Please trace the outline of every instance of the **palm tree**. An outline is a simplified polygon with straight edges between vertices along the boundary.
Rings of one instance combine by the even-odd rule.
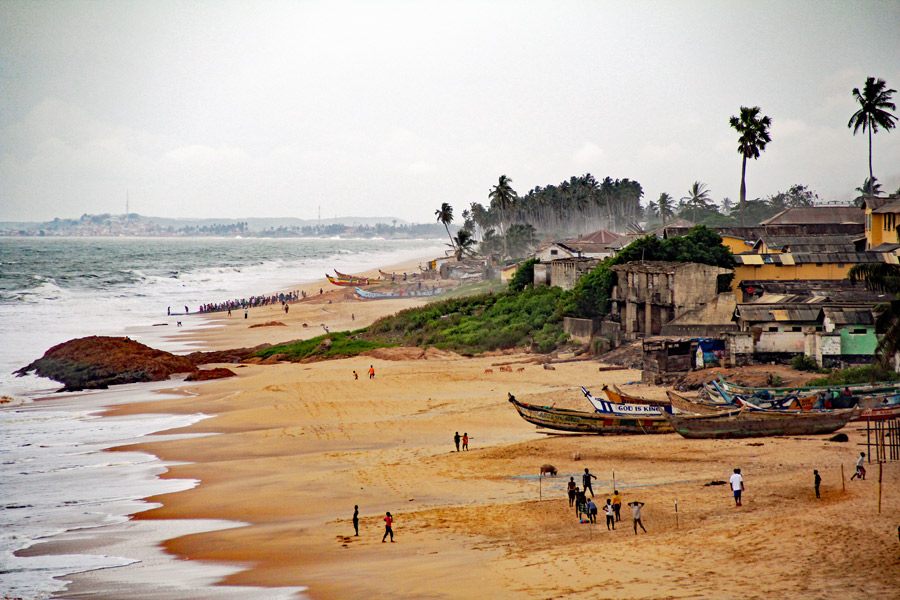
[[[877,182],[877,178],[867,178],[862,186],[855,189],[855,191],[859,192],[859,196],[855,199],[854,204],[861,208],[866,197],[875,196],[879,196],[882,191],[881,184]]]
[[[722,201],[722,206],[723,214],[729,215],[734,207],[734,203],[729,197],[725,197]]]
[[[696,214],[697,209],[709,209],[709,197],[710,193],[705,184],[696,180],[690,188],[687,196],[681,198],[685,205],[693,209],[692,219],[695,223],[697,221]]]
[[[489,198],[491,201],[491,208],[496,208],[499,213],[499,225],[502,233],[506,223],[506,216],[508,211],[512,208],[515,203],[516,197],[516,192],[512,189],[511,184],[512,180],[505,175],[501,175],[497,184],[493,187],[489,193]]]
[[[660,195],[656,203],[658,216],[662,219],[664,225],[674,216],[673,199],[668,193],[663,192]]]
[[[449,225],[453,220],[453,208],[447,203],[442,203],[441,207],[434,212],[438,221],[444,224],[446,230],[451,241],[451,246],[453,243],[453,237],[450,233],[449,229]]]
[[[854,88],[852,92],[854,98],[860,106],[859,110],[853,114],[847,125],[853,129],[854,136],[861,128],[864,132],[868,131],[869,155],[869,180],[874,179],[872,167],[872,134],[878,132],[878,126],[882,127],[887,131],[895,127],[896,118],[888,110],[896,110],[896,106],[891,100],[891,95],[897,91],[893,89],[885,89],[887,83],[883,80],[867,77],[862,94],[858,88]]]
[[[864,263],[855,265],[848,271],[848,278],[854,283],[861,281],[865,283],[866,288],[871,291],[894,294],[894,298],[888,302],[877,305],[875,309],[878,313],[875,321],[876,331],[881,334],[876,350],[877,364],[883,368],[887,367],[891,360],[900,349],[900,265],[885,263]]]
[[[739,133],[739,140],[738,151],[742,156],[742,172],[739,201],[741,209],[741,225],[744,226],[744,220],[746,193],[746,164],[748,158],[757,159],[766,146],[771,140],[768,130],[772,122],[768,116],[759,116],[761,110],[759,106],[750,108],[741,106],[740,111],[740,116],[732,116],[729,121],[731,127]]]
[[[453,239],[455,246],[455,255],[457,261],[462,260],[463,256],[467,254],[473,254],[476,241],[473,234],[468,229],[461,229]]]

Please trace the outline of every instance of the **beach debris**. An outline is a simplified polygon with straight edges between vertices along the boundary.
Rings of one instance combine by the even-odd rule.
[[[250,325],[249,328],[267,327],[278,326],[286,326],[285,323],[277,321],[269,321],[269,322]]]
[[[555,367],[549,364],[546,363],[542,365],[544,370],[556,370]]]
[[[703,485],[705,486],[703,487],[711,486],[726,485],[727,482],[719,480],[713,480],[708,483]]]
[[[552,476],[556,476],[558,471],[553,465],[549,464],[543,464],[540,468],[540,475],[549,474]]]
[[[849,440],[848,436],[843,433],[839,433],[835,435],[828,439],[828,441],[839,442],[848,442]]]

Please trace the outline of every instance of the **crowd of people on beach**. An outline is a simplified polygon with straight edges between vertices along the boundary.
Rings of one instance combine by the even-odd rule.
[[[200,305],[199,312],[203,313],[231,311],[280,304],[283,306],[306,298],[307,296],[306,292],[302,290],[295,290],[290,292],[267,295],[252,296],[248,298],[236,299],[218,303],[208,303]]]

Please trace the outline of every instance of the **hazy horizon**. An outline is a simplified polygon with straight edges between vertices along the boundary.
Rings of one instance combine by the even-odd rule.
[[[251,214],[312,220],[350,214],[363,218],[388,214],[415,223],[429,223],[441,202],[451,203],[457,216],[474,201],[486,204],[489,188],[505,173],[519,194],[585,173],[636,180],[644,186],[644,206],[665,191],[678,200],[696,179],[707,184],[715,201],[739,198],[741,159],[728,119],[743,106],[759,106],[773,121],[770,144],[758,160],[747,162],[747,198],[766,197],[800,183],[817,192],[822,201],[848,201],[868,175],[868,138],[846,127],[857,107],[850,92],[872,75],[900,90],[900,2],[452,2],[255,2],[109,1],[83,2],[6,0],[0,8],[0,221],[36,221],[124,211],[127,196],[131,213],[176,218],[245,218]],[[900,189],[900,131],[880,131],[873,138],[873,169],[885,193]]]

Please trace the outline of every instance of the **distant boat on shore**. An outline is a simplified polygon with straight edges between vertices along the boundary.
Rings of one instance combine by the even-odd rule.
[[[766,411],[741,410],[736,413],[730,411],[722,414],[704,415],[679,415],[664,413],[664,417],[681,436],[690,439],[728,439],[793,435],[811,435],[832,433],[843,427],[858,413],[858,409],[841,409],[836,410],[809,412]]]

